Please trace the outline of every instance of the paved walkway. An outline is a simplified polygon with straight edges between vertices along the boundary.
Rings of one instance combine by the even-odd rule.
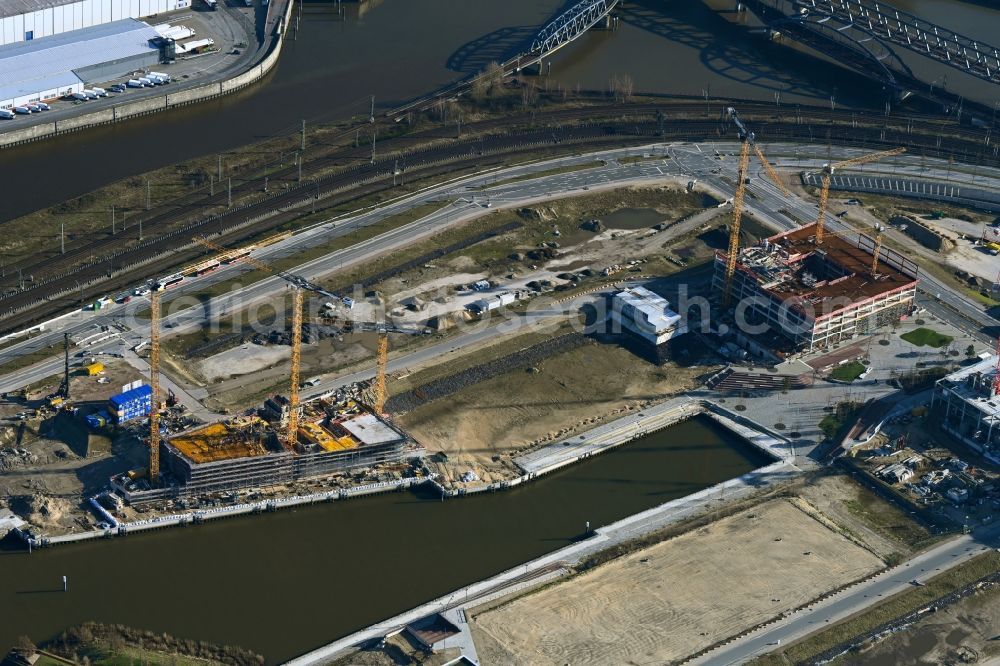
[[[599,552],[736,501],[748,498],[761,488],[793,478],[802,472],[793,463],[782,460],[751,472],[596,529],[592,537],[453,592],[397,616],[376,624],[288,662],[288,666],[317,666],[348,652],[360,643],[393,634],[412,622],[432,614],[461,609],[462,613],[489,600],[502,597],[555,578],[564,573],[566,567],[574,565]],[[778,446],[759,440],[760,445],[772,448],[784,457],[789,454]],[[736,425],[742,432],[750,423],[741,417],[734,417],[739,421]],[[682,407],[672,401],[662,405],[664,411]],[[778,441],[772,436],[763,432],[764,439]],[[746,435],[760,437],[761,433]],[[447,615],[453,621],[455,616]]]

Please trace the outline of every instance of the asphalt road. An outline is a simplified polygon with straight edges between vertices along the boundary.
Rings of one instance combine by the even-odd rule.
[[[767,178],[762,167],[751,161],[751,183],[747,189],[754,196],[745,198],[745,209],[765,224],[784,231],[795,228],[799,223],[781,211],[787,211],[800,220],[814,220],[817,213],[815,204],[785,194]],[[671,154],[690,176],[698,178],[700,183],[721,193],[731,192],[735,186],[738,144],[713,144],[713,152],[702,150],[699,146],[671,148]],[[985,312],[983,307],[932,275],[921,271],[919,289],[937,303],[923,303],[937,315],[952,321],[957,317],[963,328],[974,331],[986,343],[992,339],[981,330],[998,326],[1000,322]],[[904,157],[879,165],[866,165],[867,173],[879,173],[878,168],[897,175],[912,174],[927,179],[950,181],[960,178],[976,179],[978,185],[1000,187],[994,174],[977,171],[976,175],[957,173],[946,163],[936,164],[913,157]],[[781,144],[770,147],[768,158],[780,168],[819,169],[829,158],[808,158],[816,148],[806,145]],[[855,230],[828,214],[826,225],[830,231],[854,235]],[[862,149],[833,149],[832,158],[837,159],[864,154]],[[716,155],[715,150],[727,155],[720,160]]]
[[[407,225],[296,267],[291,271],[312,280],[407,245],[460,222],[498,207],[518,207],[560,196],[637,183],[659,182],[668,177],[697,180],[699,185],[723,197],[734,188],[738,144],[730,142],[707,144],[674,144],[602,151],[487,172],[452,180],[356,214],[334,218],[256,253],[256,257],[272,260],[293,255],[305,249],[430,202],[441,202],[442,209]],[[182,299],[222,281],[235,279],[253,267],[237,263],[196,279],[189,279],[164,294],[163,336],[191,329],[248,304],[280,295],[288,286],[281,278],[272,277],[178,311]],[[135,346],[148,336],[148,322],[133,315],[149,307],[145,299],[134,299],[131,303],[98,311],[77,311],[49,324],[43,334],[0,350],[0,364],[61,341],[63,331],[79,337],[102,326],[120,326],[125,346]],[[760,173],[754,173],[745,206],[757,219],[779,231],[793,228],[799,223],[780,211],[785,210],[802,220],[815,217],[815,205],[783,193]],[[959,318],[966,327],[974,330],[999,324],[978,305],[932,277],[922,275],[922,289],[932,295],[925,304],[936,313],[951,320]],[[770,159],[780,165],[811,169],[823,165],[826,149],[805,145],[776,144],[768,147]],[[893,173],[919,173],[922,177],[949,180],[966,177],[948,163],[902,156],[882,167]],[[0,379],[0,389],[8,391],[59,371],[62,360],[54,359]],[[533,173],[571,165],[585,165],[591,168],[512,183],[501,182]],[[979,185],[1000,184],[1000,173],[978,168]],[[117,350],[120,340],[81,348],[91,352]],[[641,155],[664,158],[622,165],[617,159]],[[864,151],[835,148],[830,155],[836,159],[857,155]],[[829,218],[828,225],[835,231],[847,230],[836,218]],[[867,173],[876,173],[877,165],[867,165]]]
[[[325,222],[255,255],[272,261],[431,201],[440,201],[442,209],[403,227],[303,264],[291,271],[312,279],[404,246],[494,207],[518,207],[557,197],[630,184],[660,182],[669,177],[693,180],[724,197],[734,187],[736,143],[710,144],[707,149],[691,144],[613,150],[563,158],[471,176],[430,188],[378,208]],[[946,543],[905,564],[708,655],[698,663],[739,663],[818,629],[912,585],[909,581],[946,569],[997,543],[995,531]],[[117,351],[141,343],[148,334],[148,322],[133,316],[148,305],[143,298],[99,312],[76,312],[50,324],[41,335],[0,350],[0,364],[34,350],[61,342],[63,330],[78,336],[101,325],[119,327],[121,337],[81,348],[90,353]],[[281,293],[289,287],[275,276],[164,317],[164,336],[205,324],[206,319]],[[803,221],[815,217],[815,205],[783,193],[758,172],[754,174],[746,207],[758,220],[778,230],[791,229],[799,223],[780,211],[784,210]],[[975,329],[998,324],[979,306],[931,276],[923,275],[922,290],[931,294],[929,309],[951,320],[958,318]],[[389,369],[394,372],[426,363],[499,334],[509,322],[468,332],[390,362]],[[184,283],[164,295],[166,313],[181,298],[249,270],[247,266],[235,265]],[[808,146],[769,146],[771,160],[801,168],[815,168],[830,157],[814,155],[819,149]],[[59,356],[0,378],[0,390],[7,391],[61,371]],[[954,167],[932,161],[901,158],[884,168],[897,175],[902,170],[920,170],[924,178],[955,179]],[[327,379],[308,393],[313,396],[372,376],[371,370]],[[501,185],[494,183],[562,166],[593,164],[593,168]],[[616,160],[642,154],[664,157],[626,165]],[[832,149],[834,160],[861,154],[855,149]],[[550,311],[529,315],[535,321],[558,315]],[[849,231],[832,217],[828,223],[833,231]],[[1000,178],[985,171],[982,180]],[[731,155],[719,160],[715,151]]]

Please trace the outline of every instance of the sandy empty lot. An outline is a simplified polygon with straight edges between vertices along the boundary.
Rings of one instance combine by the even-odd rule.
[[[200,362],[201,373],[208,382],[253,373],[290,358],[292,349],[288,346],[262,346],[248,343],[214,355]]]
[[[829,590],[882,568],[880,559],[827,528],[785,500],[774,500],[701,529],[614,561],[562,583],[475,616],[474,626],[487,635],[480,652],[484,664],[580,665],[631,664],[661,664],[679,660],[722,639],[804,603]]]

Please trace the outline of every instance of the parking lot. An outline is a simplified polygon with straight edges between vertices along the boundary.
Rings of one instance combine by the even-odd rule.
[[[151,25],[167,24],[189,28],[195,34],[178,42],[185,43],[210,39],[213,43],[189,54],[179,55],[173,63],[157,65],[148,69],[167,75],[170,81],[164,90],[162,85],[152,83],[138,87],[126,87],[128,81],[146,77],[149,71],[134,71],[128,75],[105,81],[86,81],[87,90],[102,89],[105,94],[89,95],[81,94],[43,101],[28,113],[20,111],[0,117],[0,132],[22,128],[36,123],[56,121],[95,110],[111,108],[125,101],[132,101],[176,91],[189,85],[198,85],[234,74],[248,66],[258,50],[254,31],[254,9],[241,2],[228,5],[220,3],[218,11],[209,11],[199,2],[195,8],[148,17],[143,20]],[[112,89],[117,85],[122,85],[119,90]]]

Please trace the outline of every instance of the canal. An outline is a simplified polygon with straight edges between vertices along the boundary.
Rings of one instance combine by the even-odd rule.
[[[570,3],[560,0],[375,0],[360,13],[355,5],[345,21],[334,18],[329,0],[306,3],[299,39],[287,42],[277,70],[262,83],[229,97],[112,126],[0,151],[4,197],[0,210],[0,222],[75,197],[116,180],[195,157],[220,153],[251,142],[297,130],[302,119],[312,123],[368,114],[370,94],[381,108],[391,108],[521,51],[539,28]],[[879,87],[832,64],[797,56],[786,48],[766,42],[724,16],[734,3],[726,0],[628,0],[617,32],[593,31],[554,56],[550,80],[539,77],[539,86],[607,90],[612,77],[629,76],[638,92],[748,98],[786,104],[807,103],[882,108],[883,94]],[[997,11],[955,0],[899,0],[902,7],[980,39],[994,40]]]
[[[7,650],[18,635],[28,635],[37,642],[52,637],[67,626],[89,620],[124,624],[183,637],[244,646],[263,654],[272,665],[443,594],[569,544],[583,532],[586,521],[597,527],[747,472],[769,461],[760,453],[708,419],[700,416],[513,490],[444,501],[419,493],[397,493],[115,539],[51,548],[28,555],[20,542],[6,541],[0,555],[0,649]],[[68,575],[68,593],[61,592],[61,576]]]

